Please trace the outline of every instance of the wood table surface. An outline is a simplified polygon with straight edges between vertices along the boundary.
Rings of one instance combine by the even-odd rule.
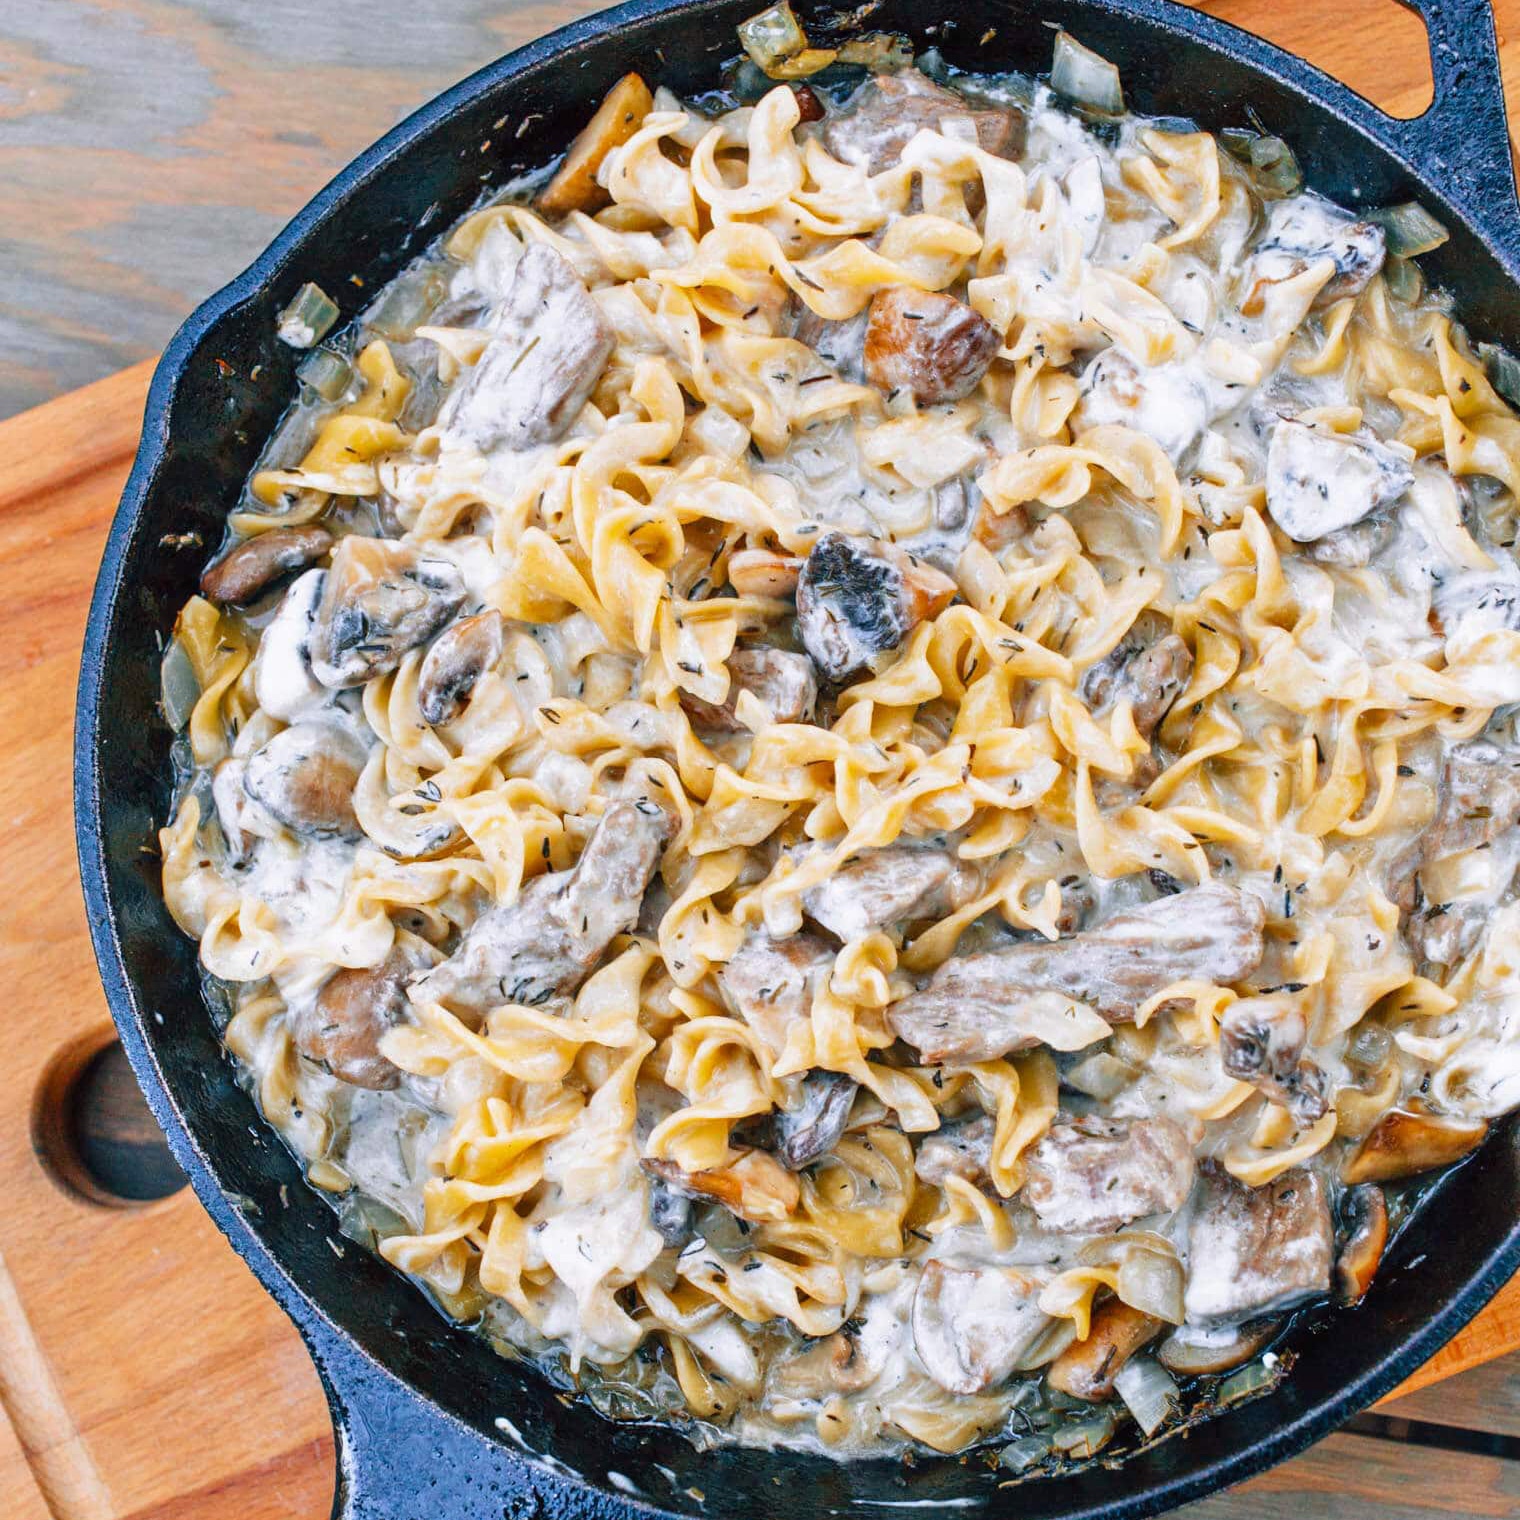
[[[0,0],[0,419],[153,355],[195,303],[244,266],[293,212],[352,156],[413,107],[499,53],[596,7],[553,0]],[[13,1074],[0,1082],[0,1302],[0,1494],[0,1520],[317,1520],[329,1506],[333,1456],[318,1385],[296,1337],[185,1193],[143,1209],[108,1212],[52,1191],[34,1210],[23,1195],[40,1174],[28,1135],[31,1096]],[[63,1000],[62,1024],[86,1042],[102,1027],[103,1001],[80,952],[82,925],[67,825],[69,700],[93,560],[134,440],[133,410],[147,374],[143,368],[10,423],[0,473],[0,562],[19,591],[5,608],[0,742],[13,735],[0,775],[8,879],[25,872],[54,884],[26,922],[0,908],[0,971],[10,1035],[40,1071],[49,1055],[32,1015]],[[1520,1356],[1509,1356],[1398,1399],[1261,1479],[1183,1511],[1189,1520],[1431,1520],[1437,1516],[1520,1516]],[[1212,0],[1207,8],[1309,57],[1395,114],[1417,115],[1431,95],[1420,22],[1389,0]],[[1520,98],[1520,0],[1500,0],[1499,25],[1512,102]],[[187,1260],[216,1283],[217,1302],[186,1302],[177,1277]],[[109,1313],[116,1291],[152,1308],[132,1318]],[[1481,1352],[1458,1344],[1439,1370],[1463,1366]],[[49,578],[27,574],[47,556],[66,570]]]

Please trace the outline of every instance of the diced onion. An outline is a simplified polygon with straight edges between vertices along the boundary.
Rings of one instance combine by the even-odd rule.
[[[308,282],[301,286],[292,300],[279,314],[277,320],[277,336],[290,347],[301,349],[312,348],[331,330],[339,314],[338,306],[314,283]]]
[[[863,66],[875,72],[890,72],[906,68],[914,62],[911,40],[901,34],[875,32],[844,41],[837,50],[838,62]]]
[[[1371,211],[1366,219],[1382,226],[1385,232],[1388,255],[1408,259],[1432,251],[1449,240],[1449,232],[1441,223],[1415,201]]]
[[[1134,1079],[1136,1073],[1133,1067],[1108,1051],[1099,1051],[1083,1058],[1064,1070],[1061,1075],[1061,1084],[1100,1101],[1109,1101]]]
[[[1418,266],[1408,259],[1390,258],[1385,261],[1383,275],[1390,292],[1397,300],[1412,305],[1420,299],[1424,288],[1424,280]]]
[[[200,694],[200,687],[190,656],[176,637],[170,641],[161,663],[161,706],[166,721],[174,732],[179,733],[186,727]]]
[[[1520,360],[1504,348],[1491,344],[1478,344],[1478,353],[1484,361],[1488,378],[1498,392],[1513,405],[1520,407]]]
[[[1125,109],[1119,72],[1113,64],[1079,42],[1063,29],[1056,34],[1050,84],[1055,92],[1099,114],[1119,116]]]
[[[297,368],[297,379],[327,403],[336,402],[343,398],[351,383],[353,372],[348,360],[328,348],[316,348]]]
[[[1014,1440],[1000,1450],[997,1458],[999,1465],[1013,1472],[1024,1472],[1048,1456],[1051,1450],[1051,1444],[1048,1437],[1040,1435],[1026,1435]]]
[[[778,66],[808,49],[808,40],[789,3],[783,0],[780,4],[774,5],[743,22],[737,28],[739,39],[745,51],[758,67],[771,76]]]
[[[1223,1380],[1217,1389],[1217,1401],[1224,1405],[1237,1403],[1267,1391],[1279,1381],[1281,1363],[1276,1367],[1268,1367],[1264,1358],[1246,1365]]]
[[[1118,1420],[1111,1407],[1104,1406],[1095,1411],[1090,1417],[1054,1430],[1050,1438],[1052,1449],[1075,1460],[1082,1460],[1096,1455],[1112,1437]]]
[[[1348,1063],[1365,1068],[1380,1068],[1388,1058],[1393,1046],[1392,1036],[1382,1024],[1368,1023],[1360,1026],[1347,1045],[1346,1056]]]
[[[448,294],[448,277],[438,264],[419,264],[392,281],[383,293],[362,316],[362,323],[367,331],[389,340],[403,341],[412,338],[418,325],[423,325]]]
[[[1301,169],[1291,149],[1283,139],[1240,128],[1226,128],[1219,135],[1220,143],[1232,157],[1252,170],[1254,179],[1262,188],[1284,195],[1294,194],[1302,188],[1303,178]]]
[[[1130,1251],[1120,1266],[1115,1291],[1120,1299],[1131,1307],[1171,1324],[1181,1324],[1185,1316],[1183,1306],[1185,1276],[1181,1263],[1173,1256],[1169,1257],[1146,1250]]]
[[[1177,1385],[1166,1369],[1151,1357],[1136,1357],[1126,1363],[1114,1377],[1114,1386],[1145,1435],[1152,1436],[1174,1412],[1180,1400],[1180,1393]]]

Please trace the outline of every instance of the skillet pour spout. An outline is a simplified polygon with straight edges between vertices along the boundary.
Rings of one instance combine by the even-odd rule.
[[[276,315],[306,280],[343,294],[345,319],[479,197],[483,178],[501,183],[559,153],[618,77],[639,67],[685,95],[711,89],[755,0],[635,0],[515,51],[424,107],[338,176],[245,273],[193,314],[168,347],[152,385],[140,450],[106,546],[87,627],[77,711],[75,775],[79,860],[94,946],[114,1019],[151,1107],[207,1210],[305,1335],[330,1396],[340,1459],[335,1515],[383,1520],[540,1520],[881,1514],[895,1505],[1034,1520],[1140,1520],[1239,1481],[1298,1451],[1392,1388],[1468,1321],[1520,1264],[1520,1162],[1512,1123],[1499,1126],[1483,1151],[1438,1181],[1358,1308],[1290,1334],[1294,1371],[1277,1388],[1124,1461],[1000,1488],[1008,1476],[978,1457],[836,1463],[817,1455],[722,1446],[704,1451],[674,1428],[611,1423],[436,1314],[419,1292],[372,1255],[338,1245],[337,1220],[239,1086],[199,995],[194,946],[171,924],[145,844],[167,815],[171,734],[158,707],[158,653],[200,570],[194,552],[165,547],[194,529],[210,543],[293,390],[297,355],[276,340]],[[1436,100],[1417,121],[1394,120],[1308,64],[1221,22],[1166,0],[962,0],[937,22],[910,0],[887,0],[854,18],[800,5],[810,34],[838,37],[841,27],[904,32],[966,70],[1046,72],[1054,23],[1115,62],[1135,110],[1191,118],[1213,132],[1257,119],[1294,146],[1310,186],[1352,208],[1418,199],[1451,229],[1451,241],[1421,262],[1428,279],[1454,290],[1473,335],[1520,349],[1520,225],[1489,0],[1416,0],[1431,40]]]

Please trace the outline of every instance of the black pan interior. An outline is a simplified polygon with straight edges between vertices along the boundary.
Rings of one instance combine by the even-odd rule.
[[[504,1413],[526,1441],[603,1487],[615,1469],[670,1511],[710,1517],[891,1512],[902,1501],[963,1501],[948,1513],[1043,1517],[1150,1512],[1164,1499],[1237,1479],[1300,1446],[1412,1368],[1477,1308],[1520,1257],[1520,1164],[1508,1129],[1437,1188],[1363,1305],[1296,1332],[1297,1367],[1283,1387],[1123,1466],[998,1490],[978,1459],[836,1465],[802,1456],[727,1449],[699,1454],[675,1431],[610,1426],[584,1406],[565,1407],[536,1376],[445,1324],[412,1286],[354,1246],[335,1254],[336,1220],[235,1082],[197,991],[194,948],[173,926],[159,896],[157,860],[142,850],[166,815],[170,735],[157,708],[159,652],[260,446],[291,397],[296,354],[274,340],[275,314],[308,278],[336,296],[346,317],[492,184],[545,161],[582,125],[607,86],[631,67],[686,93],[712,88],[751,0],[623,8],[613,30],[581,25],[557,60],[540,44],[520,63],[485,71],[469,96],[396,133],[379,160],[360,161],[239,286],[192,323],[166,360],[150,411],[144,453],[104,566],[90,633],[98,669],[85,675],[98,746],[82,756],[82,835],[82,860],[97,936],[120,955],[125,985],[103,961],[114,1005],[155,1104],[214,1212],[265,1281],[308,1328],[329,1320],[413,1389],[494,1440]],[[1420,197],[1450,219],[1436,187],[1422,187],[1393,154],[1312,101],[1313,71],[1276,79],[1178,32],[1162,0],[1137,0],[1123,9],[1068,0],[1027,8],[997,0],[963,0],[929,26],[921,2],[884,0],[865,24],[908,33],[964,68],[1047,70],[1056,22],[1119,64],[1131,104],[1148,113],[1191,116],[1209,129],[1248,124],[1247,108],[1296,148],[1311,185],[1349,206]],[[1423,263],[1429,276],[1454,288],[1475,334],[1520,346],[1520,305],[1495,256],[1453,218],[1451,243]],[[203,548],[168,548],[165,535],[199,533]]]

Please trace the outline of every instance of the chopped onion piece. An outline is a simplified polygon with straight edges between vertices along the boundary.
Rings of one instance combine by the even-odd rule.
[[[804,52],[808,47],[808,40],[789,3],[783,0],[780,4],[774,5],[741,23],[737,29],[740,42],[748,56],[767,74],[772,74],[777,65]]]
[[[279,314],[277,321],[277,336],[290,347],[308,350],[321,340],[333,326],[339,314],[337,305],[314,283],[308,282],[300,287],[292,301]]]
[[[1063,1085],[1100,1101],[1111,1100],[1136,1077],[1136,1069],[1109,1051],[1098,1051],[1079,1060],[1062,1072],[1061,1081]]]
[[[1251,169],[1257,185],[1276,194],[1292,195],[1302,188],[1303,178],[1301,169],[1290,147],[1280,138],[1240,128],[1227,128],[1220,132],[1219,141],[1230,156]]]
[[[1275,1366],[1268,1366],[1263,1359],[1251,1363],[1234,1372],[1222,1381],[1217,1390],[1217,1401],[1223,1405],[1237,1403],[1267,1391],[1279,1381],[1285,1370],[1285,1364],[1280,1362]]]
[[[1053,1450],[1073,1459],[1082,1460],[1096,1455],[1110,1440],[1116,1428],[1117,1418],[1111,1406],[1102,1406],[1089,1417],[1074,1423],[1057,1428],[1051,1434],[1050,1440]]]
[[[773,64],[767,72],[773,80],[791,81],[806,78],[821,71],[835,61],[837,55],[834,50],[808,48],[801,53]]]
[[[1146,1250],[1129,1251],[1120,1267],[1115,1291],[1120,1299],[1131,1307],[1174,1325],[1182,1323],[1185,1316],[1183,1306],[1185,1275],[1181,1264],[1175,1256],[1169,1257]]]
[[[184,731],[201,693],[199,683],[190,656],[178,639],[173,638],[165,651],[161,666],[161,704],[164,718],[175,733]]]
[[[1398,300],[1413,306],[1420,298],[1424,289],[1423,277],[1417,265],[1408,259],[1391,258],[1386,260],[1383,272],[1384,278],[1390,292]]]
[[[327,348],[316,348],[297,368],[297,379],[325,401],[331,403],[341,400],[349,388],[353,373],[352,367],[344,357]]]
[[[911,40],[901,34],[876,32],[844,41],[837,50],[837,58],[839,62],[863,66],[875,72],[892,72],[906,68],[914,62]]]
[[[362,323],[367,332],[395,341],[410,340],[419,325],[423,325],[448,294],[449,280],[443,269],[437,264],[420,264],[410,269],[394,280],[362,316]]]
[[[1122,115],[1125,109],[1119,73],[1114,65],[1079,42],[1063,29],[1056,35],[1050,85],[1055,92],[1095,112],[1115,116]]]
[[[1520,407],[1520,360],[1503,347],[1491,344],[1478,344],[1478,355],[1483,359],[1489,380],[1502,397],[1513,405]]]
[[[1014,1440],[1000,1450],[997,1458],[999,1465],[1013,1472],[1023,1472],[1041,1461],[1050,1454],[1052,1448],[1048,1437],[1040,1435],[1025,1435]]]
[[[1152,1436],[1174,1412],[1180,1400],[1180,1393],[1177,1385],[1166,1369],[1151,1357],[1142,1356],[1131,1359],[1114,1376],[1114,1386],[1146,1436]]]
[[[1446,227],[1415,201],[1371,211],[1365,219],[1384,227],[1388,254],[1395,257],[1410,258],[1432,251],[1448,241],[1449,234]]]

